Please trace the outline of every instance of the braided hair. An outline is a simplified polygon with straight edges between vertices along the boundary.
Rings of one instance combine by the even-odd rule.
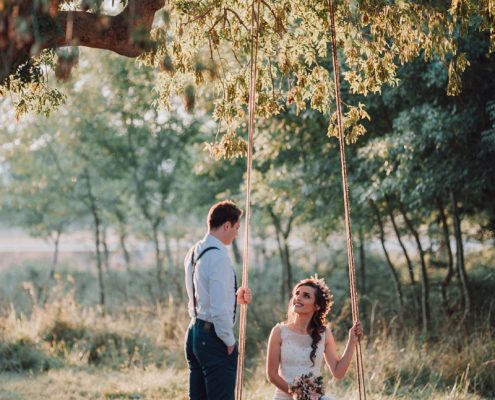
[[[322,337],[322,335],[326,328],[326,317],[333,303],[333,296],[323,279],[318,279],[316,276],[299,281],[293,289],[294,294],[298,288],[302,286],[307,286],[315,289],[315,305],[319,307],[314,313],[308,325],[308,332],[312,339],[310,359],[314,367],[317,347]],[[293,316],[292,306],[291,308],[292,298],[289,304],[288,320],[291,321]]]

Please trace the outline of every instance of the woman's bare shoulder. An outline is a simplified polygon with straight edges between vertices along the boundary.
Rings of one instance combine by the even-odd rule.
[[[284,326],[284,323],[278,323],[272,328],[270,336],[274,339],[280,340],[282,333],[281,333]]]
[[[327,324],[325,330],[325,342],[327,343],[334,338],[333,337],[332,331],[330,327],[330,324]]]

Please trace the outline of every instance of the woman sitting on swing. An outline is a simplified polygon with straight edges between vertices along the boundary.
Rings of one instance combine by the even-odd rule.
[[[331,294],[323,279],[310,278],[301,281],[294,287],[288,309],[288,320],[284,323],[279,323],[272,329],[268,344],[266,369],[268,380],[276,386],[274,400],[298,399],[300,398],[330,400],[334,397],[323,395],[323,381],[319,378],[323,356],[334,378],[340,379],[345,376],[354,353],[356,343],[363,334],[362,328],[358,320],[350,330],[346,347],[341,357],[338,356],[333,336],[326,322],[326,317],[333,302]]]

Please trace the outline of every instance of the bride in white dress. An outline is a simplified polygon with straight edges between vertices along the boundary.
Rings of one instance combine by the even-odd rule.
[[[331,373],[337,380],[344,377],[351,362],[357,341],[364,334],[359,321],[350,329],[346,347],[341,357],[338,356],[334,339],[330,329],[326,325],[326,317],[333,302],[331,294],[323,279],[309,278],[300,282],[294,287],[292,297],[289,303],[288,318],[286,322],[277,324],[272,330],[268,343],[266,372],[268,379],[276,388],[273,400],[289,400],[294,398],[289,386],[295,379],[303,374],[311,373],[315,376],[321,375],[321,365],[323,357]],[[325,395],[320,400],[334,400],[333,396]],[[316,394],[315,399],[320,398]]]

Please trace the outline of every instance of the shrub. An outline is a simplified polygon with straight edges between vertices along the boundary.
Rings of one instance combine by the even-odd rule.
[[[0,372],[18,372],[29,371],[38,372],[45,371],[59,364],[56,360],[48,356],[43,352],[37,348],[36,344],[28,340],[22,339],[12,343],[4,343],[0,342]]]

